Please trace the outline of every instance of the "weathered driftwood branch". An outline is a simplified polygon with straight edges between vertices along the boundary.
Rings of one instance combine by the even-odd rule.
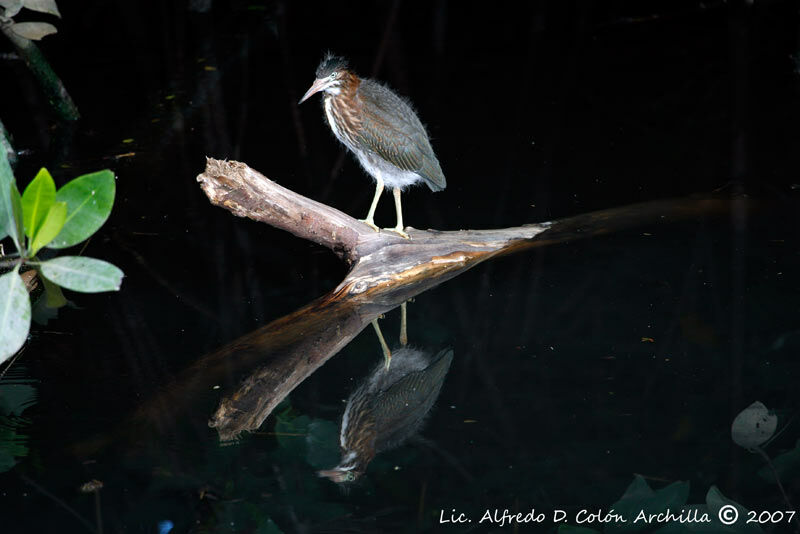
[[[336,290],[339,294],[359,295],[366,300],[373,300],[402,285],[419,282],[434,286],[491,257],[545,244],[592,236],[650,222],[681,219],[726,207],[730,201],[715,198],[673,199],[637,204],[579,215],[560,220],[502,229],[445,231],[407,229],[412,240],[406,240],[391,232],[376,232],[362,222],[331,207],[309,199],[283,187],[242,163],[208,158],[205,172],[199,175],[197,180],[213,204],[224,207],[236,215],[267,223],[329,248],[351,265],[351,270]]]
[[[355,249],[362,234],[372,231],[368,226],[335,209],[297,194],[268,179],[244,163],[207,158],[206,170],[196,178],[213,204],[226,208],[235,215],[263,222],[332,249],[339,256],[352,263],[359,258]]]
[[[212,203],[226,208],[236,215],[264,222],[330,248],[353,267],[337,290],[353,295],[360,294],[370,299],[392,287],[424,279],[442,281],[513,245],[517,241],[531,239],[550,227],[549,223],[536,224],[497,230],[426,231],[406,228],[412,239],[406,240],[391,232],[377,232],[362,222],[333,208],[297,194],[268,179],[243,163],[208,158],[205,172],[196,178]]]

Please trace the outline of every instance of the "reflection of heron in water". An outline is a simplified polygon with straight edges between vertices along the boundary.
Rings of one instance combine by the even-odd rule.
[[[318,472],[319,476],[324,476],[337,483],[354,482],[365,472],[369,463],[377,453],[397,447],[419,430],[438,395],[453,358],[453,350],[445,349],[433,356],[427,352],[407,346],[405,302],[401,307],[401,347],[390,353],[376,321],[372,321],[383,349],[386,363],[378,365],[348,399],[341,423],[340,435],[341,461],[335,468]],[[391,366],[387,365],[391,357]]]

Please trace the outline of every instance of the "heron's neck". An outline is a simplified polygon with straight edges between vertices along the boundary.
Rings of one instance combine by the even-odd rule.
[[[360,452],[352,450],[343,450],[340,462],[335,469],[342,471],[352,471],[361,472],[365,471],[366,467],[375,456],[375,452],[374,448],[368,448]]]
[[[358,99],[357,90],[361,82],[361,80],[355,75],[346,71],[342,76],[339,84],[330,87],[324,90],[325,94],[325,99],[333,99],[334,101],[347,100],[354,102]]]

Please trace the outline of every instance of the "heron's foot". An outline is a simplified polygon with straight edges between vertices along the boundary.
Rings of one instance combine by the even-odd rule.
[[[374,223],[372,219],[359,219],[359,221],[364,223],[371,227],[375,232],[380,232],[381,229],[376,225]]]
[[[387,228],[383,230],[388,231],[398,234],[401,237],[405,239],[411,240],[411,236],[407,233],[405,232],[403,228],[397,227],[393,227],[395,228]]]

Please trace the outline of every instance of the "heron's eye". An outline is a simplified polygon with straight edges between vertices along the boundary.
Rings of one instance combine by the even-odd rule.
[[[330,79],[332,80],[336,79],[338,74],[337,72],[333,72],[332,74],[331,72]]]

